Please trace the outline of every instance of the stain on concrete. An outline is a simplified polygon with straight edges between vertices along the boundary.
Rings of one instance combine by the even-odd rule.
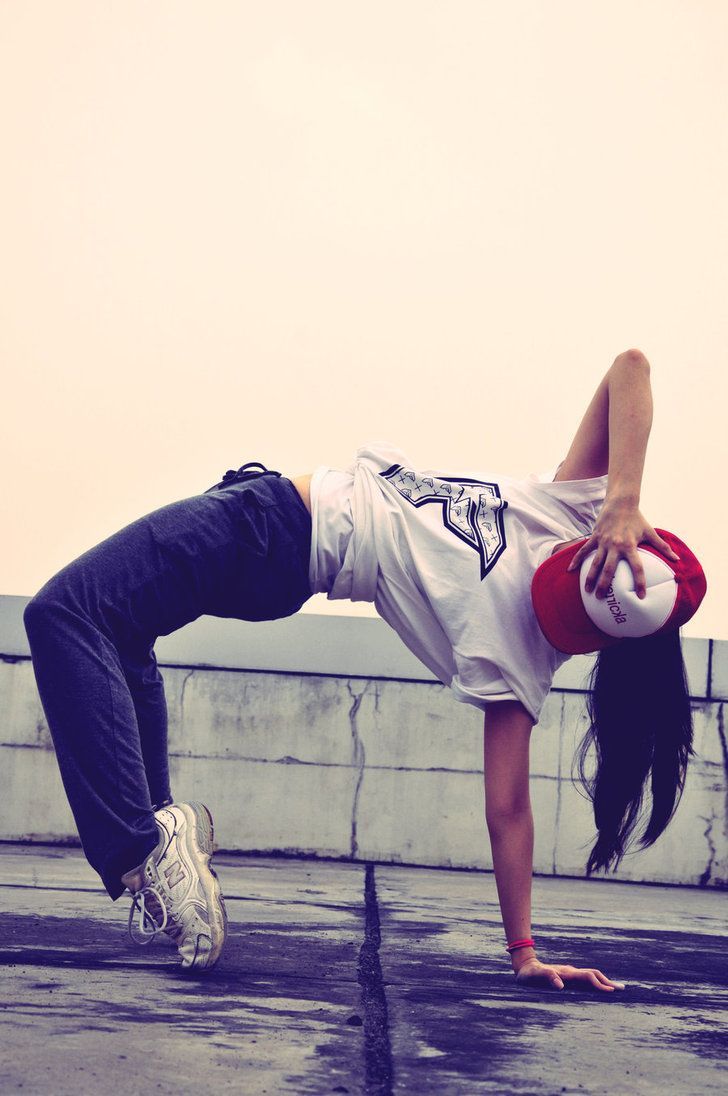
[[[343,940],[327,923],[298,925],[272,922],[232,925],[222,960],[209,974],[188,975],[179,968],[175,949],[166,941],[145,949],[133,947],[122,926],[89,919],[39,917],[0,913],[0,932],[5,945],[0,951],[6,986],[11,979],[19,988],[14,1000],[2,1004],[2,1017],[10,1040],[14,1030],[30,1025],[46,1038],[89,1038],[96,1032],[112,1034],[118,1048],[135,1032],[143,1032],[148,1045],[173,1036],[216,1048],[239,1056],[250,1043],[280,1043],[282,1054],[286,1039],[304,1044],[305,1069],[285,1073],[286,1091],[323,1094],[339,1081],[352,1092],[360,1091],[362,1031],[347,1021],[357,1011],[356,942]]]
[[[724,1093],[728,1055],[728,953],[722,928],[723,896],[685,888],[624,888],[617,903],[612,883],[573,883],[573,903],[533,925],[545,961],[597,968],[626,983],[626,990],[610,993],[568,983],[565,991],[516,984],[489,906],[481,910],[468,873],[366,866],[363,874],[349,863],[302,866],[284,859],[236,858],[227,892],[231,917],[229,941],[220,964],[206,976],[189,976],[180,970],[171,941],[136,949],[126,938],[124,915],[89,889],[2,886],[6,912],[0,913],[4,993],[0,1014],[14,1056],[0,1068],[0,1089],[97,1095],[102,1077],[107,1091],[129,1091],[129,1061],[149,1070],[138,1090],[175,1094],[188,1090],[314,1093],[345,1092],[382,1096],[397,1091],[423,1096],[588,1093],[597,1096],[626,1092],[657,1096],[669,1092]],[[547,894],[566,902],[564,881],[540,881],[543,910]],[[32,852],[46,860],[45,874],[64,854],[57,849]]]
[[[472,953],[448,946],[448,926],[414,918],[390,919],[384,913],[382,953],[398,1086],[418,1094],[448,1092],[553,1093],[553,1079],[563,1067],[565,1045],[578,1059],[582,1045],[580,1091],[602,1091],[593,1075],[584,1080],[589,1055],[598,1053],[582,1040],[594,1040],[601,1056],[589,1065],[604,1082],[611,1056],[624,1073],[648,1046],[651,1064],[675,1078],[676,1091],[711,1091],[710,1078],[724,1066],[728,1052],[728,953],[720,941],[700,933],[612,928],[602,934],[592,929],[581,946],[571,930],[539,929],[540,950],[546,961],[600,969],[609,976],[627,982],[626,990],[603,993],[583,984],[567,984],[565,990],[520,986],[498,955],[478,955],[475,938]],[[679,1086],[703,1068],[694,1090]],[[629,1078],[624,1089],[610,1081],[603,1092],[629,1091]]]

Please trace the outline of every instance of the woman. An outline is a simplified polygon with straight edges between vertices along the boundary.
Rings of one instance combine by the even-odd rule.
[[[590,558],[585,593],[604,600],[621,562],[629,567],[639,599],[647,591],[640,543],[677,565],[677,552],[639,513],[640,484],[652,415],[649,364],[639,350],[621,353],[603,378],[554,480],[470,477],[418,470],[388,445],[364,447],[348,472],[324,468],[289,480],[258,465],[245,465],[205,492],[155,511],[95,547],[53,577],[28,604],[25,617],[37,683],[84,851],[114,900],[127,889],[140,913],[143,936],[165,931],[176,940],[184,968],[209,969],[218,959],[226,932],[224,902],[210,862],[213,822],[202,804],[174,804],[169,786],[165,694],[153,651],[155,640],[203,614],[257,620],[292,615],[314,592],[372,602],[415,654],[464,702],[483,708],[486,817],[508,948],[518,981],[563,987],[564,981],[583,981],[606,993],[622,987],[597,970],[540,962],[530,937],[533,824],[528,793],[528,741],[557,667],[569,654],[550,643],[531,602],[531,583],[547,561],[568,559],[572,572]],[[682,781],[692,726],[677,631],[660,636],[653,664],[669,675],[670,701],[658,715],[671,725],[655,768],[654,719],[619,739],[621,766],[614,765],[615,723],[603,698],[616,646],[603,650],[593,695],[593,735],[602,756],[593,789],[599,835],[587,871],[618,861],[651,766],[655,804],[648,841],[662,833]],[[630,640],[629,667],[652,640]]]

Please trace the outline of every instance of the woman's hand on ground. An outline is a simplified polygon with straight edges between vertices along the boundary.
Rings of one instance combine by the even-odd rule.
[[[635,589],[639,598],[644,598],[646,594],[646,584],[643,566],[637,548],[640,543],[650,544],[670,560],[677,561],[679,557],[646,520],[635,505],[616,501],[611,503],[607,501],[603,506],[593,532],[575,554],[568,568],[570,572],[580,567],[583,561],[591,552],[596,552],[586,578],[585,587],[587,593],[594,591],[597,598],[605,597],[610,586],[619,561],[626,558],[634,577]]]
[[[566,981],[584,982],[603,992],[612,992],[616,989],[625,989],[624,984],[610,980],[599,970],[592,968],[577,968],[571,965],[542,963],[534,956],[523,962],[516,972],[516,979],[519,984],[549,986],[558,989],[563,989]]]

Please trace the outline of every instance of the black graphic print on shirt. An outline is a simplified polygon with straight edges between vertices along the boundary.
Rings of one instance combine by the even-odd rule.
[[[479,554],[481,581],[494,566],[506,547],[503,513],[508,503],[501,498],[498,484],[470,479],[430,477],[396,464],[379,474],[390,481],[400,494],[416,507],[432,503],[441,505],[444,526]]]

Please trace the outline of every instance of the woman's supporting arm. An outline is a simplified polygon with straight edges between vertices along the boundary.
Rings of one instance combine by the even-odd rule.
[[[531,937],[531,889],[533,868],[534,827],[529,794],[529,750],[533,719],[519,702],[503,701],[487,705],[484,729],[485,816],[490,839],[496,884],[507,942]],[[624,986],[607,978],[602,972],[594,968],[577,968],[570,965],[542,963],[531,946],[511,952],[511,961],[518,982],[530,984],[545,984],[562,990],[566,980],[586,982],[603,991],[611,992]]]
[[[521,704],[513,701],[500,701],[487,706],[484,730],[484,771],[486,824],[489,833],[496,884],[507,942],[529,938],[531,933],[531,885],[533,865],[533,821],[529,793],[529,747],[533,720]],[[523,948],[511,953],[514,970],[529,956],[535,955],[534,948]]]

